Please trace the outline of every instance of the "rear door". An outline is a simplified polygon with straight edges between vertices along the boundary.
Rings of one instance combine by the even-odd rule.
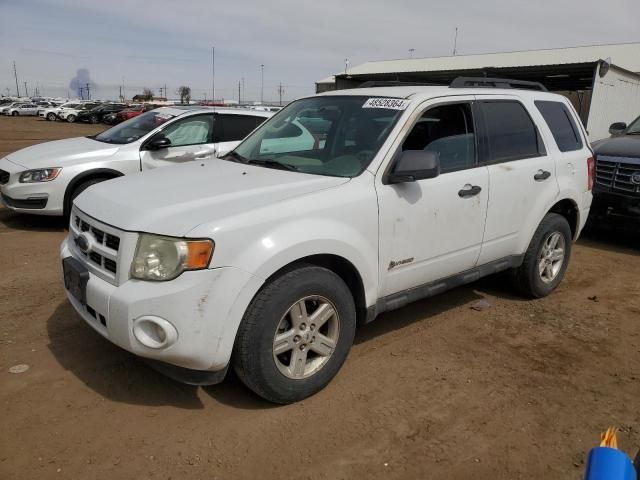
[[[213,131],[213,114],[201,114],[182,118],[170,123],[143,143],[140,151],[141,167],[142,171],[160,167],[178,164],[199,159],[211,158],[214,154]],[[156,150],[149,150],[147,146],[153,141],[160,138],[167,138],[171,143],[169,147]]]
[[[538,222],[550,206],[549,202],[556,198],[559,192],[554,157],[548,154],[544,139],[533,117],[537,120],[541,117],[534,110],[533,101],[526,105],[526,101],[515,97],[483,96],[475,103],[481,138],[480,154],[482,163],[488,166],[490,187],[486,222],[482,249],[478,263],[483,264],[512,255],[522,254],[526,249]]]
[[[267,119],[266,117],[240,114],[227,114],[222,113],[215,114],[214,137],[214,141],[216,144],[216,156],[220,157],[232,150],[251,132]]]

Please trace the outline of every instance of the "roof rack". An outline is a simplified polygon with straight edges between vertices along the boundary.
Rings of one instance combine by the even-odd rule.
[[[360,84],[358,88],[369,88],[380,87],[403,86],[442,86],[442,84],[433,83],[425,82],[413,82],[391,81],[367,81]]]
[[[457,77],[449,84],[450,88],[471,88],[475,87],[486,88],[507,88],[532,90],[548,92],[548,90],[544,85],[539,82],[498,78],[476,77]]]

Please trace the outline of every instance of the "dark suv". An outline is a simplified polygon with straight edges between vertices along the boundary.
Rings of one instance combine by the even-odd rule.
[[[116,113],[121,111],[128,107],[124,104],[117,104],[103,104],[96,107],[90,110],[80,112],[77,117],[75,121],[82,121],[89,122],[93,124],[96,124],[103,121],[104,116],[112,113]]]
[[[624,122],[618,122],[611,125],[609,131],[613,137],[593,143],[596,162],[596,168],[595,183],[593,191],[594,198],[591,213],[593,217],[620,216],[635,220],[640,226],[640,116],[627,126]]]

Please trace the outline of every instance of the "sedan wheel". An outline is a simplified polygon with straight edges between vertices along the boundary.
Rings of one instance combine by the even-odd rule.
[[[55,121],[56,119],[56,114],[52,113],[49,113],[47,116],[47,120],[51,121]]]

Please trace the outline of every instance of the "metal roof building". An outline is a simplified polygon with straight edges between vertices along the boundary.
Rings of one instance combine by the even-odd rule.
[[[366,81],[386,81],[448,84],[458,76],[490,77],[509,78],[540,82],[551,91],[562,93],[570,98],[590,132],[592,140],[607,137],[608,121],[631,121],[640,114],[640,42],[634,43],[586,46],[550,49],[439,57],[390,60],[367,62],[317,82],[316,92],[357,87]]]

